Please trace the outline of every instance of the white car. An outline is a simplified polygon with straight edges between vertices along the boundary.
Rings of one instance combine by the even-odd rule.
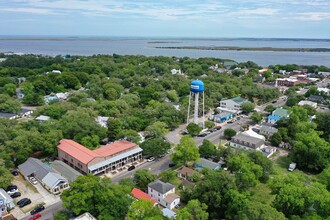
[[[151,162],[155,160],[155,158],[154,157],[150,157],[148,160],[148,162]]]
[[[38,182],[35,177],[31,177],[30,176],[29,181],[34,185],[38,184]]]
[[[19,192],[18,189],[10,189],[12,190],[8,191],[7,192],[8,195],[12,195],[17,192]]]

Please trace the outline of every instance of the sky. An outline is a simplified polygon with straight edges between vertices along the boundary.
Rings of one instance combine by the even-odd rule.
[[[151,37],[199,37],[203,38],[240,37],[296,38],[330,38],[330,0],[0,0],[0,35],[67,36]]]

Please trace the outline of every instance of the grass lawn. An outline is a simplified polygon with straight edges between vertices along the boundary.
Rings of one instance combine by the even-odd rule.
[[[258,183],[251,191],[252,195],[252,201],[258,201],[264,204],[271,204],[274,199],[275,199],[275,195],[273,195],[272,196],[271,191],[266,184],[262,183]]]

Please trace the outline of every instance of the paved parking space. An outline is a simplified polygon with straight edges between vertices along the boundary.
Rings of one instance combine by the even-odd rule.
[[[14,201],[16,205],[18,201],[23,198],[27,198],[31,199],[32,203],[22,208],[15,206],[15,209],[10,212],[18,219],[20,219],[30,214],[28,213],[38,204],[43,204],[46,206],[50,205],[59,201],[60,200],[59,196],[55,196],[51,194],[39,183],[35,185],[32,185],[31,183],[24,179],[25,178],[21,175],[15,177],[13,181],[13,185],[17,185],[18,189],[21,193],[21,197],[15,198]]]

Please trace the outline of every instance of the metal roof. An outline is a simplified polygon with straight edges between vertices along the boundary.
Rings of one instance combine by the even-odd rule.
[[[208,160],[204,158],[200,158],[200,162],[196,162],[195,165],[195,167],[198,167],[196,168],[201,167],[211,169],[220,169],[221,165],[212,161]]]
[[[139,147],[137,147],[133,149],[126,152],[113,157],[101,162],[91,166],[88,169],[91,171],[95,170],[99,168],[107,165],[112,163],[129,156],[143,151],[144,150]]]
[[[22,164],[18,166],[19,169],[24,176],[27,177],[33,174],[40,180],[42,180],[50,171],[50,167],[40,161],[40,160],[33,158],[30,157],[29,159]]]
[[[70,183],[74,182],[75,181],[77,177],[81,176],[83,175],[65,163],[59,160],[54,160],[56,161],[52,162],[51,167],[52,171],[56,172],[67,179]]]
[[[68,182],[68,180],[58,174],[53,172],[49,172],[42,180],[42,182],[50,188],[52,189],[54,188],[60,183]]]

